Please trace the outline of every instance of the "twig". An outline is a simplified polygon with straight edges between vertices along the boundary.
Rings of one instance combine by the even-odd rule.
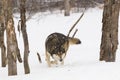
[[[42,62],[41,58],[38,52],[37,53],[38,59],[41,64]]]
[[[76,33],[77,33],[78,29],[76,29],[72,37],[73,39]]]
[[[67,34],[68,38],[71,32],[77,24],[81,19],[83,17],[85,10],[80,17],[71,28],[69,31],[68,36]]]
[[[19,35],[20,37],[21,25],[21,20],[19,20],[18,23],[17,30],[18,28]]]

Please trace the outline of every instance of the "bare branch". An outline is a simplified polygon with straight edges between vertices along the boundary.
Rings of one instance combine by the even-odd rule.
[[[93,0],[89,0],[94,4],[98,7],[98,8],[103,9],[104,5],[105,4],[101,4]]]
[[[77,33],[78,29],[76,29],[72,37],[73,39],[76,33]]]
[[[80,17],[71,28],[69,31],[68,36],[67,34],[68,38],[71,32],[77,24],[81,19],[83,17],[85,10]]]
[[[20,37],[21,27],[21,20],[19,20],[18,23],[17,30],[18,28],[19,35]]]
[[[37,51],[37,55],[40,63],[42,63],[41,57],[40,56],[38,52]]]

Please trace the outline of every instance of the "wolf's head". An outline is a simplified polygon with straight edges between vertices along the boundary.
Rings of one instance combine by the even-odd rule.
[[[56,61],[58,61],[62,62],[64,59],[66,55],[66,53],[60,52],[56,53],[58,54],[53,54],[52,58],[53,57]]]

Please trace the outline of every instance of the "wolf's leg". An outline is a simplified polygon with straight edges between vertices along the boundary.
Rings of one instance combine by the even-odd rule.
[[[61,65],[64,65],[64,59],[61,63]]]
[[[57,60],[53,60],[55,61],[51,61],[51,64],[56,64],[57,65],[58,64]]]
[[[50,55],[46,50],[46,60],[49,67],[51,67]]]
[[[54,61],[56,65],[58,64],[57,60]]]

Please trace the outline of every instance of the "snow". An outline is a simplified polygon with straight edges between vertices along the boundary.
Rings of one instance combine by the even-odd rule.
[[[116,58],[116,62],[100,62],[99,59],[99,55],[101,39],[102,19],[102,10],[98,9],[94,8],[96,9],[90,9],[85,12],[85,14],[81,20],[76,26],[75,28],[79,29],[78,30],[77,34],[74,36],[78,38],[83,42],[81,43],[83,44],[70,46],[70,47],[67,53],[68,53],[65,59],[64,65],[52,65],[52,67],[50,68],[48,67],[46,62],[45,59],[45,50],[44,45],[46,37],[50,34],[54,32],[59,32],[65,34],[66,36],[70,28],[79,17],[82,13],[74,13],[70,15],[72,16],[66,17],[65,18],[63,14],[61,14],[41,15],[41,13],[37,13],[37,14],[33,16],[33,18],[28,21],[27,22],[27,29],[29,41],[30,49],[29,59],[30,71],[31,71],[30,74],[25,75],[24,72],[23,63],[18,63],[17,68],[18,66],[18,75],[16,76],[8,76],[8,71],[7,67],[5,68],[0,67],[0,80],[120,80],[120,75],[119,77],[120,71],[120,46],[118,46],[118,48]],[[22,34],[19,35],[19,34],[16,29],[17,36],[18,42],[22,57],[23,59],[23,45]],[[42,63],[39,63],[37,56],[37,52],[41,55],[42,61]],[[15,28],[18,28],[17,27],[18,19],[14,18],[15,24]],[[1,60],[0,62],[1,65]]]

